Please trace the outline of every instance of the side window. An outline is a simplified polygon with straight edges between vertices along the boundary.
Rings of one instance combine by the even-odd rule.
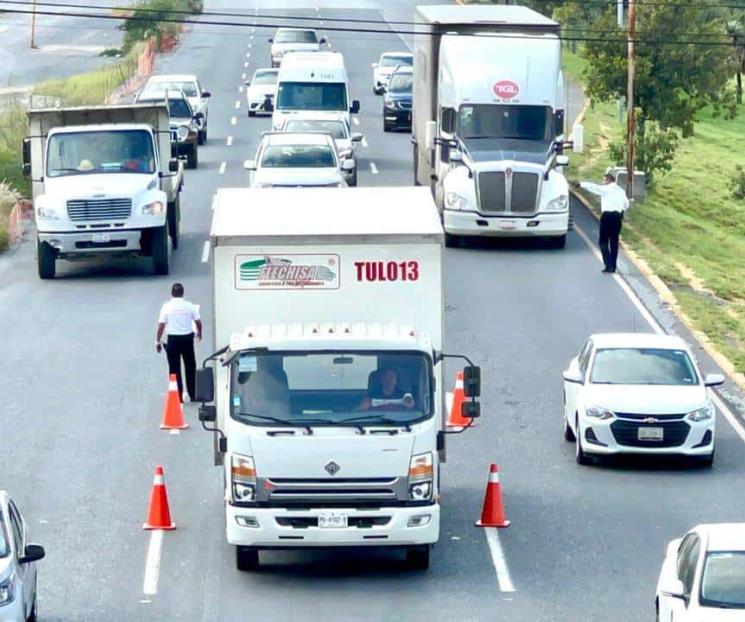
[[[578,362],[580,371],[583,377],[586,374],[587,368],[592,350],[592,342],[589,340],[587,340],[584,345],[582,349],[578,358]]]
[[[682,580],[682,576],[687,554],[690,549],[695,537],[693,534],[688,534],[683,540],[678,548],[677,561],[677,577]]]
[[[24,548],[23,543],[23,530],[21,518],[12,500],[9,504],[9,510],[12,536],[17,557],[23,555]]]
[[[700,541],[697,536],[693,536],[691,544],[683,559],[682,570],[680,574],[680,579],[683,583],[687,594],[691,594],[695,577],[695,575],[700,549]]]

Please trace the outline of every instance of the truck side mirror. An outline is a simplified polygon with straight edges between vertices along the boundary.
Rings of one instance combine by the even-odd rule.
[[[563,136],[564,132],[564,110],[557,110],[554,114],[554,133],[555,137]]]
[[[198,112],[194,115],[194,119],[198,121],[200,121],[204,119],[204,115],[202,112]]]
[[[22,145],[23,174],[27,179],[31,174],[31,138],[24,138]]]
[[[359,113],[360,109],[360,104],[359,100],[352,100],[352,105],[350,109],[350,113],[355,114]]]
[[[474,401],[464,401],[461,406],[461,416],[470,419],[481,417],[480,416],[481,405],[480,402]]]
[[[463,156],[462,152],[456,149],[452,149],[450,152],[449,157],[451,163],[462,163],[463,161]]]
[[[266,96],[265,100],[264,101],[263,108],[265,112],[273,112],[274,110],[274,106],[272,98],[270,96]]]
[[[442,108],[441,115],[441,128],[443,133],[453,134],[455,130],[455,110],[452,108]]]
[[[269,37],[268,39],[268,43],[273,44],[274,42],[274,41],[273,37]]]
[[[202,404],[199,409],[198,414],[199,421],[203,423],[211,423],[216,421],[216,406],[206,405]]]
[[[208,368],[197,369],[196,376],[196,401],[204,403],[211,402],[214,400],[214,377],[213,370]]]
[[[29,544],[25,546],[23,554],[18,560],[21,565],[38,561],[45,557],[45,551],[42,546],[35,544]]]
[[[424,141],[426,150],[431,150],[434,148],[436,135],[437,135],[437,125],[436,121],[427,121],[425,128],[425,139]]]
[[[564,167],[569,165],[569,157],[566,155],[561,154],[563,155],[557,155],[554,162],[555,162],[555,166],[560,167]]]
[[[463,383],[464,397],[475,398],[480,397],[481,391],[481,371],[479,366],[467,365],[469,366],[464,367],[463,372],[464,379]]]
[[[322,45],[327,43],[327,39],[324,37],[319,40],[319,45]]]
[[[170,159],[169,161],[168,168],[169,172],[173,173],[177,173],[179,170],[179,163],[177,159]]]

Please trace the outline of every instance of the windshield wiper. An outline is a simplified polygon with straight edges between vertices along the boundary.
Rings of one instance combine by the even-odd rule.
[[[303,420],[305,423],[267,415],[262,415],[249,412],[238,412],[234,415],[246,417],[253,417],[265,421],[270,421],[286,425],[292,427],[300,427],[305,429],[308,435],[313,435],[313,430],[308,424],[308,420]],[[323,423],[319,420],[311,420],[315,423]]]
[[[392,418],[373,414],[369,414],[365,415],[362,415],[336,421],[333,421],[334,424],[344,425],[350,423],[353,425],[356,423],[369,422],[374,422],[376,421],[382,423],[396,425],[404,428],[406,432],[411,432],[411,426],[406,422],[402,422]]]

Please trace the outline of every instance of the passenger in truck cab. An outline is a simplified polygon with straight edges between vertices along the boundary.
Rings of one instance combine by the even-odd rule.
[[[405,392],[399,387],[398,372],[390,366],[371,373],[368,382],[368,390],[366,395],[356,410],[363,411],[377,408],[396,407],[403,407],[407,409],[411,409],[415,407],[415,402],[411,393]]]
[[[263,416],[286,418],[290,413],[290,395],[287,376],[282,367],[281,358],[264,355],[253,358],[254,369],[249,362],[243,371],[239,368],[237,379],[237,385],[234,397],[234,407],[238,412]]]

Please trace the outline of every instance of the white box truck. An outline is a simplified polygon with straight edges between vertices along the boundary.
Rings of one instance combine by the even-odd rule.
[[[415,31],[412,137],[416,185],[430,186],[441,214],[448,244],[458,240],[458,236],[547,236],[556,247],[564,247],[569,223],[568,186],[560,167],[569,162],[562,152],[564,145],[564,90],[560,59],[559,24],[526,7],[511,5],[468,6],[417,6]]]
[[[155,274],[168,274],[170,246],[178,248],[180,215],[180,194],[183,184],[183,165],[171,156],[168,107],[164,104],[38,109],[28,111],[29,133],[23,144],[23,172],[32,182],[32,193],[37,233],[37,260],[39,277],[43,279],[55,278],[57,259],[73,260],[98,255],[143,255],[151,257]]]
[[[220,189],[215,197],[212,230],[215,352],[197,373],[197,400],[202,402],[199,419],[215,436],[216,462],[224,467],[226,531],[229,544],[236,545],[238,569],[256,569],[259,549],[307,547],[383,546],[404,547],[411,566],[427,568],[431,545],[439,539],[440,467],[444,459],[445,399],[444,359],[451,356],[465,360],[465,413],[479,415],[480,371],[463,356],[442,354],[443,300],[441,266],[442,226],[428,190],[421,188],[367,188],[363,189]]]

